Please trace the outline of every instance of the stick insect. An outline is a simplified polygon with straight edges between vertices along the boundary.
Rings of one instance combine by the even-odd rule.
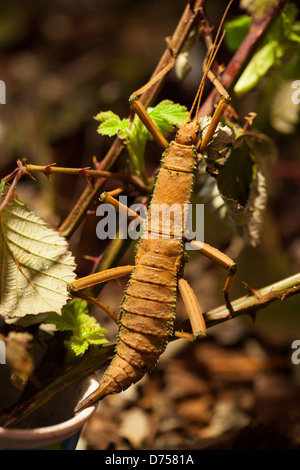
[[[170,144],[159,132],[136,95],[141,93],[148,86],[152,85],[151,81],[135,93],[131,100],[131,107],[154,137],[158,144],[164,148],[161,166],[156,181],[147,217],[146,226],[147,237],[141,236],[137,246],[134,266],[123,266],[106,270],[74,281],[72,285],[72,290],[79,293],[85,288],[126,275],[131,275],[121,304],[119,317],[106,306],[101,304],[102,308],[107,311],[118,324],[119,332],[114,358],[105,372],[97,389],[79,404],[76,411],[80,411],[108,395],[122,391],[141,379],[147,371],[153,369],[173,333],[177,295],[177,287],[181,295],[191,323],[192,333],[174,331],[175,336],[195,340],[206,335],[206,328],[199,303],[190,285],[183,277],[186,259],[185,246],[185,227],[183,222],[180,237],[176,235],[176,215],[168,227],[168,234],[164,230],[164,213],[161,218],[156,218],[152,209],[156,205],[164,204],[166,208],[175,203],[181,217],[185,205],[189,203],[198,166],[203,159],[203,153],[209,143],[228,104],[230,98],[218,81],[221,98],[205,136],[201,142],[200,129],[197,117],[205,82],[208,77],[215,85],[217,81],[210,70],[221,42],[220,34],[230,2],[223,17],[207,60],[203,76],[188,116],[177,132],[175,139]],[[223,266],[228,272],[223,291],[228,308],[231,308],[228,294],[236,271],[236,263],[225,254],[203,242],[192,241],[193,249]],[[116,193],[106,193],[101,197],[121,211],[118,201],[113,197]],[[134,218],[139,216],[131,211],[128,215]]]

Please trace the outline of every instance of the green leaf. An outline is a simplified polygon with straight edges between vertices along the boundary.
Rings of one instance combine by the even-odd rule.
[[[277,0],[241,0],[240,5],[240,7],[246,9],[250,15],[257,19],[261,19],[268,11],[273,9],[277,4]]]
[[[90,344],[96,345],[100,345],[108,342],[103,335],[108,332],[100,326],[95,319],[88,314],[88,310],[87,303],[81,299],[75,299],[67,304],[62,310],[61,316],[55,313],[50,313],[44,322],[54,324],[59,331],[71,331],[71,337],[67,340],[65,342],[66,347],[77,355],[84,353],[88,348]]]
[[[131,138],[129,137],[131,132],[131,124],[129,120],[130,119],[122,119],[120,122],[118,133],[118,136],[125,141],[123,142],[126,143],[127,139]]]
[[[288,3],[283,10],[281,15],[283,28],[285,37],[291,41],[299,44],[300,42],[300,33],[299,35],[300,22],[295,22],[297,15],[298,11],[295,5],[290,3]]]
[[[134,173],[140,176],[145,176],[144,159],[145,144],[147,140],[153,140],[152,136],[140,120],[136,114],[132,122],[127,119],[121,119],[111,111],[106,111],[98,114],[95,119],[101,122],[98,131],[101,134],[111,136],[117,134],[123,141],[127,147]],[[176,104],[169,100],[164,100],[156,106],[147,110],[155,124],[163,135],[166,137],[174,130],[174,126],[180,125],[188,115],[187,109],[183,106]]]
[[[149,114],[156,125],[162,134],[166,137],[174,130],[174,126],[179,126],[188,117],[188,112],[186,107],[168,100],[164,100],[158,104],[155,108],[149,110]],[[152,139],[152,137],[149,133],[146,134],[148,139]]]
[[[250,146],[241,138],[241,145],[237,145],[232,151],[226,163],[217,176],[218,187],[222,195],[235,200],[241,205],[246,206],[248,199],[251,186],[254,179],[257,168],[256,167],[253,152]]]
[[[282,73],[282,76],[284,80],[290,81],[297,80],[299,76],[300,64],[300,47],[298,46],[297,45],[292,53],[292,55],[291,59],[286,65]]]
[[[113,118],[115,119],[119,119],[119,116],[115,114],[115,113],[110,110],[108,111],[106,111],[98,113],[95,117],[96,120],[100,122],[104,122],[105,121]]]
[[[163,115],[168,122],[177,125],[179,125],[187,118],[188,114],[187,108],[177,103],[175,103],[170,100],[164,100],[158,104],[151,112],[151,116],[155,116],[156,113]]]
[[[46,223],[27,208],[25,204],[15,195],[4,209],[0,212],[0,315],[11,317],[22,317],[28,314],[36,315],[45,312],[53,311],[59,312],[70,296],[67,287],[75,278],[75,267],[74,258],[68,250],[67,241],[56,231],[47,227]],[[0,197],[0,205],[8,190],[9,185],[6,185]]]
[[[88,341],[80,338],[78,338],[75,336],[73,336],[71,340],[67,341],[65,341],[65,345],[67,349],[73,352],[77,356],[81,355],[82,354],[88,349],[89,345]]]
[[[242,75],[234,87],[234,91],[238,97],[239,96],[247,92],[253,88],[257,83],[268,71],[276,62],[276,59],[279,54],[280,49],[279,44],[275,41],[271,41],[261,48],[254,56],[244,71]]]
[[[105,135],[112,136],[118,133],[120,129],[121,122],[119,118],[111,118],[102,122],[98,129],[98,133]]]
[[[298,10],[294,4],[287,3],[281,13],[272,26],[262,46],[253,57],[235,86],[234,91],[239,96],[247,92],[253,88],[261,78],[265,76],[271,68],[275,66],[282,69],[281,72],[285,79],[297,79],[300,59],[300,50],[299,46],[300,40],[300,22],[296,21],[297,14]],[[260,2],[247,0],[250,13],[258,8],[257,12],[262,8],[269,8],[272,3],[268,1]]]
[[[251,18],[247,15],[242,15],[235,19],[224,24],[224,28],[226,31],[225,39],[225,43],[230,52],[235,52],[240,46],[242,42],[246,36],[250,28],[251,24]]]
[[[256,246],[259,242],[264,221],[268,194],[267,188],[269,173],[275,158],[274,152],[275,148],[270,141],[260,134],[256,136],[244,134],[237,139],[233,146],[233,151],[219,166],[219,172],[215,172],[216,178],[211,178],[203,165],[200,169],[198,178],[200,185],[199,199],[210,208],[220,219],[225,220],[230,227],[252,246]]]
[[[101,123],[98,129],[98,133],[105,135],[112,136],[116,134],[120,133],[120,137],[123,138],[127,137],[127,132],[130,126],[129,119],[120,119],[116,114],[111,111],[104,111],[106,112],[101,112],[94,118]]]

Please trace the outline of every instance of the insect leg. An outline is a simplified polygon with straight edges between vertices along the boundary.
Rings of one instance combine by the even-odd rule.
[[[191,244],[193,247],[195,249],[205,256],[219,264],[229,271],[229,272],[224,285],[223,290],[224,295],[226,304],[230,312],[233,313],[233,310],[229,298],[229,291],[231,287],[236,271],[237,266],[235,262],[228,256],[220,251],[216,248],[211,246],[208,244],[202,242],[192,241]]]
[[[144,93],[149,89],[170,71],[174,67],[175,63],[175,59],[173,59],[154,77],[147,82],[144,86],[140,88],[131,95],[129,100],[130,104],[131,110],[138,115],[140,119],[151,134],[158,145],[165,149],[168,145],[168,142],[158,129],[152,120],[147,111],[145,107],[139,99],[138,96]]]
[[[127,265],[129,266],[121,266],[109,269],[86,276],[72,282],[69,287],[70,292],[77,292],[96,285],[105,282],[121,277],[131,274],[135,266]],[[143,223],[144,221],[137,213],[121,203],[111,195],[117,195],[123,191],[119,188],[110,192],[103,192],[99,198],[101,202],[106,202],[113,205],[117,211],[121,212],[121,211],[125,212],[127,217],[131,219],[140,219]],[[104,304],[93,298],[82,293],[78,294],[78,295],[95,304],[108,313],[116,322],[116,314]]]
[[[114,190],[116,191],[107,192],[103,192],[100,196],[99,198],[100,202],[111,204],[119,213],[125,213],[125,214],[130,220],[139,219],[140,222],[144,222],[144,219],[134,211],[127,207],[126,205],[122,204],[116,199],[112,196],[119,194],[118,190]]]
[[[178,282],[178,287],[182,297],[185,306],[189,317],[192,329],[193,334],[193,338],[196,339],[201,336],[205,336],[206,332],[206,327],[200,306],[194,292],[188,282],[182,278]]]
[[[140,119],[151,134],[158,145],[164,149],[168,146],[169,143],[158,129],[149,115],[146,109],[137,96],[132,95],[130,99],[130,106],[132,110],[138,115]]]
[[[193,336],[194,335],[187,332],[174,330],[174,336],[180,338],[186,339],[187,340],[193,342],[195,341],[195,337]]]
[[[228,96],[228,92],[227,91],[223,85],[217,78],[211,70],[209,70],[207,75],[212,84],[213,84],[221,96]]]
[[[121,277],[132,273],[134,266],[127,265],[129,266],[124,266],[113,268],[78,279],[72,282],[69,287],[70,292],[76,292],[77,296],[93,304],[98,307],[104,311],[117,323],[119,318],[115,311],[95,298],[84,293],[80,290],[91,287],[97,284]]]
[[[220,102],[219,102],[205,135],[201,142],[200,147],[200,152],[203,152],[212,139],[214,133],[230,101],[230,99],[229,95],[222,95],[221,98]]]
[[[131,274],[135,266],[128,265],[126,266],[122,266],[109,269],[96,273],[83,277],[74,281],[70,285],[70,290],[75,292],[91,287],[100,283],[106,282],[110,280],[125,276]]]
[[[114,310],[113,310],[105,304],[104,304],[97,299],[86,294],[82,292],[78,292],[77,294],[77,298],[78,297],[89,302],[98,307],[110,316],[114,321],[114,322],[118,324],[119,317],[118,316]]]

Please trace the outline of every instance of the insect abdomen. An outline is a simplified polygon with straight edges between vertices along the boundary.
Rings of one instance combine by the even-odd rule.
[[[147,370],[151,370],[156,364],[159,357],[165,349],[172,333],[176,306],[177,272],[175,265],[181,262],[182,250],[182,240],[146,240],[142,239],[139,244],[136,259],[137,263],[128,283],[121,307],[119,322],[119,335],[114,358],[103,376],[100,386],[106,394],[119,392],[140,379]],[[161,268],[161,253],[165,248],[165,267]]]
[[[135,267],[131,275],[121,306],[119,321],[119,335],[114,358],[103,376],[98,388],[87,400],[101,399],[109,394],[118,393],[142,378],[147,370],[151,370],[166,347],[172,333],[176,307],[177,275],[184,263],[183,237],[184,233],[184,216],[183,209],[184,205],[189,203],[197,160],[197,155],[195,149],[189,146],[178,145],[173,142],[165,151],[162,166],[157,179],[147,219],[147,229],[148,237],[140,238],[135,259]],[[168,224],[169,232],[165,231],[165,218],[170,218],[170,206],[175,203],[172,221]],[[165,204],[162,213],[155,212],[155,205]]]

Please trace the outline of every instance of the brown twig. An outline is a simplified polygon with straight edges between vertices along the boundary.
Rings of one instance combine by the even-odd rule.
[[[72,168],[58,167],[50,165],[43,166],[30,164],[26,164],[25,167],[30,173],[35,171],[44,173],[48,176],[52,173],[68,174],[73,175],[82,175],[86,177],[98,177],[111,178],[115,179],[129,183],[135,186],[144,192],[148,193],[147,188],[141,179],[134,175],[125,174],[120,172],[113,172],[107,171],[95,170],[88,168]]]
[[[165,50],[157,66],[152,75],[151,79],[162,70],[177,55],[184,44],[191,29],[200,12],[205,0],[189,1],[177,26],[172,36],[168,41],[168,46]],[[85,189],[70,213],[59,228],[60,233],[67,238],[70,238],[83,219],[88,209],[101,190],[105,178],[98,178],[91,188],[89,184]],[[103,160],[98,165],[97,170],[108,170],[115,162],[125,146],[117,136]],[[159,89],[167,76],[164,76],[152,87],[143,94],[141,98],[142,103],[147,107],[153,100],[157,94]]]
[[[226,305],[224,305],[204,313],[204,316],[207,327],[210,327],[214,325],[242,315],[248,314],[253,318],[255,318],[256,312],[261,309],[266,307],[273,302],[277,300],[283,300],[287,298],[300,293],[300,273],[299,273],[279,281],[278,282],[257,290],[251,289],[247,286],[248,294],[231,302],[233,313],[229,311]],[[185,321],[180,324],[180,328],[190,331],[189,321]]]
[[[34,395],[21,402],[10,412],[2,414],[0,418],[0,425],[13,425],[21,418],[32,412],[70,384],[75,382],[80,378],[98,369],[100,364],[104,364],[112,354],[112,346],[101,348],[101,358],[88,355],[73,367],[64,372],[57,378],[53,379],[51,383],[41,389]],[[267,306],[272,302],[285,299],[300,292],[300,274],[296,275],[254,292],[232,302],[233,312],[229,312],[225,305],[204,314],[205,319],[208,327],[243,314],[254,315],[258,310]],[[278,14],[282,2],[278,0],[278,7],[261,20],[253,23],[249,33],[242,45],[231,61],[223,75],[222,80],[225,87],[233,87],[243,70],[246,61],[251,57],[270,24]],[[180,50],[205,0],[189,2],[172,37],[168,42],[169,46],[166,50],[152,76],[160,72]],[[70,237],[82,220],[91,203],[100,191],[104,178],[99,176],[92,187],[88,185],[69,216],[60,227],[60,232],[68,238]],[[104,158],[98,165],[97,170],[103,171],[109,169],[114,163],[123,149],[123,143],[117,138]],[[157,93],[165,77],[164,77],[150,89],[145,92],[141,99],[145,106],[148,106]],[[208,114],[212,109],[214,91],[201,108],[201,114]],[[11,186],[14,188],[21,175],[20,171],[14,175],[14,180]]]
[[[113,354],[114,346],[110,345],[102,348],[91,349],[85,356],[65,370],[61,371],[56,377],[45,383],[39,389],[25,397],[9,410],[0,414],[0,426],[5,427],[11,427],[17,424],[50,400],[54,396],[63,391],[73,384],[96,371],[101,365],[105,365],[111,358]]]
[[[13,177],[13,181],[10,186],[0,206],[0,212],[4,210],[6,206],[10,205],[10,199],[14,198],[14,191],[18,182],[23,175],[27,174],[32,177],[24,166],[20,160],[18,160],[17,163],[17,168],[10,174],[1,180],[5,183],[12,179]]]
[[[4,412],[0,415],[0,426],[13,426],[44,404],[54,396],[82,378],[94,372],[107,363],[111,359],[114,349],[114,345],[110,345],[99,348],[93,349],[77,362],[71,366],[34,393],[8,411]],[[232,302],[234,313],[232,317],[225,304],[204,314],[206,324],[207,328],[242,315],[248,314],[253,318],[258,310],[265,308],[273,302],[278,300],[282,301],[292,296],[300,293],[300,273],[258,290],[250,290],[251,294],[248,294]],[[181,322],[180,327],[187,332],[191,332],[190,322]]]
[[[220,81],[230,94],[232,94],[233,89],[238,80],[261,43],[273,22],[277,18],[281,11],[285,0],[278,0],[272,10],[267,9],[264,15],[260,18],[252,18],[252,21],[250,29],[242,44],[234,55],[223,73]],[[199,116],[209,115],[213,109],[216,97],[217,97],[217,90],[213,89],[200,108]]]

